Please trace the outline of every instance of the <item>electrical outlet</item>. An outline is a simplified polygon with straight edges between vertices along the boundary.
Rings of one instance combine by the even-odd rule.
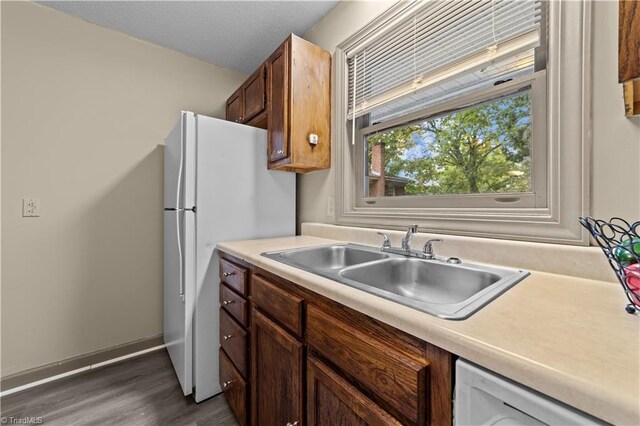
[[[335,213],[335,198],[330,196],[328,197],[327,198],[327,216],[332,217],[334,217]]]
[[[23,201],[23,217],[40,217],[40,199],[30,198],[24,198]]]

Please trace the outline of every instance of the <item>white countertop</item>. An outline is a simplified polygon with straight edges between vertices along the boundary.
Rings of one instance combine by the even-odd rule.
[[[640,317],[625,313],[626,298],[619,286],[606,282],[532,271],[531,275],[466,320],[460,321],[444,320],[319,276],[261,256],[265,252],[345,242],[309,236],[291,237],[218,243],[218,249],[413,335],[610,423],[621,425],[640,425]]]

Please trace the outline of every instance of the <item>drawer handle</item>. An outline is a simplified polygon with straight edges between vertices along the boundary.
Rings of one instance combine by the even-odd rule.
[[[229,305],[233,303],[235,303],[235,301],[233,300],[225,300],[221,303],[225,306]]]
[[[229,380],[231,381],[227,381],[222,384],[222,387],[226,389],[227,388],[233,383],[233,380]]]
[[[296,426],[298,425],[298,421],[294,421],[293,423],[289,422],[286,423],[286,426]]]
[[[231,334],[223,336],[223,340],[226,340],[224,341],[228,340],[234,336]]]
[[[234,273],[236,272],[224,272],[223,275],[224,277],[228,277],[236,274]]]
[[[278,150],[277,149],[276,154],[280,155],[284,154],[284,151],[282,150]]]

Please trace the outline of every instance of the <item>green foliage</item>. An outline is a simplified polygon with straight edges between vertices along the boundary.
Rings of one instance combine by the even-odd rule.
[[[530,159],[531,117],[529,92],[527,92],[407,126],[368,136],[369,165],[371,160],[371,150],[376,143],[384,143],[385,174],[399,175],[412,179],[405,189],[407,195],[432,194],[521,192],[530,190]]]

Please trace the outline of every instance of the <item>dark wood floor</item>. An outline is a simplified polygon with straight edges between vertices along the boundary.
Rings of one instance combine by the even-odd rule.
[[[94,370],[66,378],[7,396],[0,399],[2,418],[42,417],[42,425],[232,425],[237,424],[222,395],[217,396],[206,401],[196,404],[192,398],[183,396],[166,350],[160,350]]]

